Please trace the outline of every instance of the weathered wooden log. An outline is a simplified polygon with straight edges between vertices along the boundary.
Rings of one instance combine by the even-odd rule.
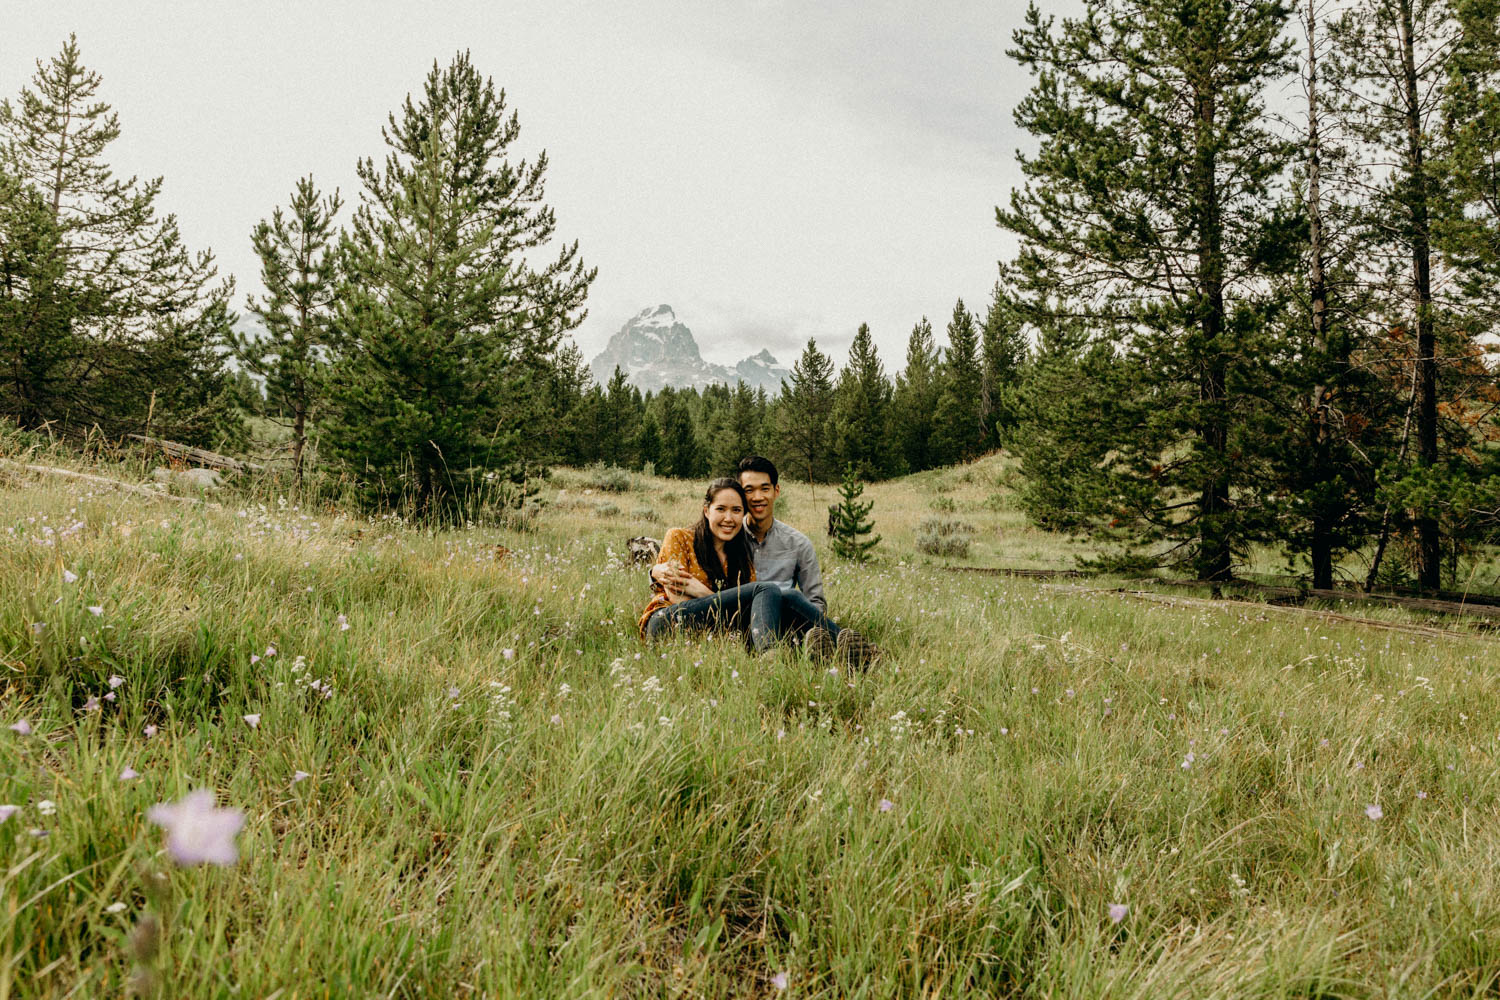
[[[264,471],[263,465],[243,461],[202,449],[170,441],[137,434],[128,434],[129,438],[160,450],[169,457],[185,461],[190,461],[202,466],[238,473],[249,471]]]

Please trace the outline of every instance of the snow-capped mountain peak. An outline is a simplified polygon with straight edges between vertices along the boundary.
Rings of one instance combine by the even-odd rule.
[[[702,387],[717,383],[732,385],[741,380],[753,389],[763,388],[772,395],[779,393],[781,380],[789,374],[766,349],[741,361],[732,369],[704,361],[690,329],[679,321],[669,304],[645,307],[627,322],[610,340],[603,351],[589,363],[594,377],[600,384],[607,383],[617,365],[632,383],[644,391],[659,391],[668,385],[677,388]]]

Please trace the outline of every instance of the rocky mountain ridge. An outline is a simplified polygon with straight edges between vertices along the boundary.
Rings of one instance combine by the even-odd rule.
[[[625,324],[589,364],[593,376],[601,385],[608,382],[618,365],[632,384],[644,391],[658,392],[665,387],[701,389],[712,384],[734,385],[742,380],[752,389],[764,388],[769,395],[779,394],[781,382],[791,374],[765,349],[740,361],[733,368],[705,361],[689,328],[678,320],[670,305],[663,304],[644,309]]]

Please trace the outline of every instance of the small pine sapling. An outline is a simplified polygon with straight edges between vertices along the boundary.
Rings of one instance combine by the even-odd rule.
[[[873,501],[860,501],[865,486],[856,479],[853,463],[846,466],[839,492],[840,502],[831,511],[831,523],[832,547],[839,556],[863,563],[868,559],[870,551],[882,540],[880,535],[865,539],[873,530],[873,522],[868,519],[873,507]]]

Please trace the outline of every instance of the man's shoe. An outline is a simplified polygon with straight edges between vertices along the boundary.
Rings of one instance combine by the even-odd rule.
[[[803,648],[809,657],[816,662],[821,662],[831,659],[836,655],[837,647],[834,638],[827,629],[820,626],[814,626],[807,631],[803,640]]]
[[[837,639],[837,651],[840,659],[851,669],[861,669],[875,662],[882,654],[879,648],[856,630],[849,628],[840,630]]]

